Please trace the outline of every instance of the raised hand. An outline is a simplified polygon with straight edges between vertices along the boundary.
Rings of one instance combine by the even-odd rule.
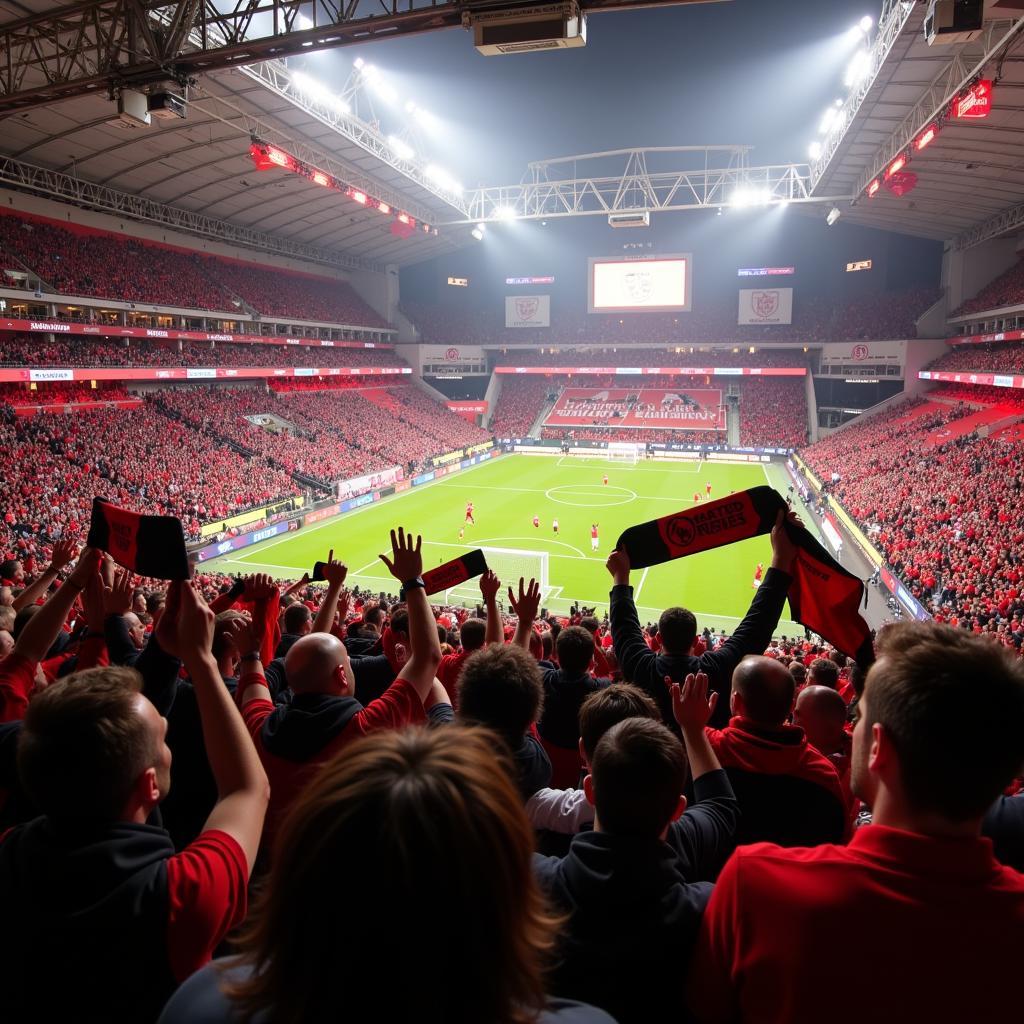
[[[324,577],[330,587],[341,587],[347,576],[348,569],[346,565],[340,561],[334,560],[334,552],[332,548],[329,552],[327,560],[323,570]],[[406,580],[411,577],[405,577]]]
[[[248,654],[259,649],[259,639],[250,620],[242,615],[230,620],[227,625],[226,630],[239,655]]]
[[[104,588],[104,616],[125,615],[131,610],[135,587],[135,580],[132,574],[124,569],[117,569],[111,586]]]
[[[493,603],[501,586],[501,582],[498,577],[492,570],[488,569],[480,578],[479,585],[481,593],[485,603]]]
[[[673,681],[668,676],[664,677],[665,684],[670,690],[674,717],[683,733],[703,731],[718,703],[719,693],[715,690],[708,697],[708,677],[704,672],[687,675],[682,685]]]
[[[631,566],[629,556],[626,551],[616,549],[611,552],[606,562],[606,569],[613,578],[615,585],[628,585]]]
[[[73,538],[63,538],[54,543],[52,551],[49,569],[54,573],[58,573],[76,557],[78,550],[77,541]]]
[[[271,597],[276,587],[274,579],[268,574],[253,574],[245,578],[245,586],[244,595],[252,601],[266,600]]]
[[[772,567],[791,573],[798,551],[797,546],[790,538],[786,528],[786,523],[801,529],[805,528],[795,512],[786,513],[780,509],[777,516],[776,522],[771,531],[770,538],[773,551]]]
[[[215,615],[191,582],[172,581],[168,590],[165,610],[158,627],[157,639],[164,651],[180,658],[188,664],[207,657],[211,657]]]
[[[536,618],[540,606],[541,596],[540,587],[536,580],[531,578],[528,584],[524,588],[524,578],[520,577],[518,586],[519,592],[517,597],[510,586],[508,590],[509,603],[513,611],[518,617],[521,625],[524,622],[532,623]]]
[[[96,574],[102,558],[102,552],[97,549],[87,547],[82,550],[77,563],[67,581],[80,590],[84,590],[92,576]]]
[[[394,529],[390,533],[392,549],[392,555],[390,559],[384,554],[379,556],[386,566],[393,577],[401,583],[420,577],[422,573],[422,557],[421,553],[422,537],[416,536],[414,545],[412,534],[406,534],[401,526],[396,533]]]

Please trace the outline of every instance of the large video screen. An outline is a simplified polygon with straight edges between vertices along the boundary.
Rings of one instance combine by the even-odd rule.
[[[589,313],[689,311],[691,307],[691,272],[692,258],[690,254],[673,254],[629,259],[607,258],[589,258]]]

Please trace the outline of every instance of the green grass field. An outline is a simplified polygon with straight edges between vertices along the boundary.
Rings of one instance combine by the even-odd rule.
[[[565,612],[574,601],[606,610],[610,580],[603,563],[620,533],[627,527],[692,505],[695,491],[703,492],[710,481],[713,498],[767,482],[784,492],[786,477],[783,467],[739,464],[643,462],[633,465],[596,459],[506,456],[280,538],[205,564],[225,573],[268,572],[279,577],[297,578],[331,550],[349,566],[348,583],[370,589],[395,591],[395,583],[377,556],[388,548],[388,530],[399,525],[423,535],[426,568],[437,565],[477,546],[549,552],[549,591],[545,604],[552,611]],[[762,537],[634,573],[632,581],[641,618],[654,620],[664,607],[680,603],[695,611],[701,626],[730,629],[745,612],[753,595],[752,580],[757,562],[770,563],[770,540]],[[474,583],[449,594],[452,603],[474,603],[480,596]],[[474,501],[476,525],[465,527],[465,539],[459,541],[467,501]],[[599,523],[600,548],[591,552],[590,525]],[[779,627],[784,634],[798,628],[786,620]],[[552,520],[558,517],[559,536],[553,535]],[[505,567],[532,563],[511,559]],[[531,525],[534,514],[540,517],[540,529]]]

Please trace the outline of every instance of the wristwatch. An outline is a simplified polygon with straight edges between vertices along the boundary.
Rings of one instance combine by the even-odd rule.
[[[258,650],[256,650],[241,656],[240,661],[242,662],[254,660],[261,660],[261,652]]]
[[[416,578],[403,582],[399,596],[400,600],[404,600],[407,591],[411,589],[425,589],[425,583],[421,576]]]

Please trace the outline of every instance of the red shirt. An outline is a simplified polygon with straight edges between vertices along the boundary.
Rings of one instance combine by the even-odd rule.
[[[263,738],[263,725],[276,708],[272,701],[260,698],[245,703],[242,708],[242,715],[270,782],[271,794],[263,835],[264,844],[271,842],[277,826],[295,798],[318,769],[350,742],[377,730],[398,729],[410,724],[420,724],[426,721],[422,703],[415,688],[404,679],[398,677],[381,696],[356,713],[338,733],[322,747],[312,759],[305,761],[294,761],[275,755],[266,749]],[[239,680],[238,690],[242,693],[251,682],[262,682],[261,677],[250,675]]]
[[[0,662],[0,722],[23,720],[35,682],[36,663],[13,651]]]
[[[988,838],[937,839],[876,825],[859,828],[849,845],[787,850],[767,843],[739,848],[724,867],[704,915],[699,943],[692,965],[689,1002],[701,1024],[720,1022],[810,1024],[863,1024],[867,1014],[873,1024],[907,1024],[908,1020],[945,1024],[1016,1019],[1019,1012],[1019,954],[1024,942],[1024,876],[996,862]],[[863,986],[863,999],[850,996],[851,961],[848,956],[822,955],[837,944],[857,959],[858,983]]]
[[[453,707],[457,707],[457,682],[462,671],[463,666],[470,655],[476,651],[463,651],[453,654],[445,655],[440,661],[437,672],[437,677],[445,688],[451,700]]]
[[[167,861],[168,913],[168,953],[171,970],[178,981],[183,981],[207,962],[216,947],[233,928],[244,920],[247,910],[248,867],[244,853],[235,838],[216,829],[202,833],[197,839]]]

